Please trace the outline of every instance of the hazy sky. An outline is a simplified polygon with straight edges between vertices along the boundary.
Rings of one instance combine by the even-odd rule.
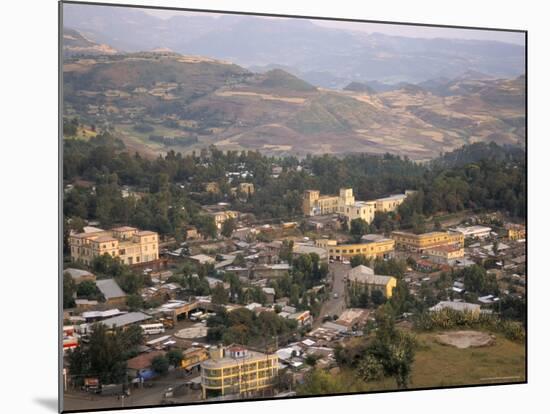
[[[435,27],[429,27],[373,23],[364,23],[318,20],[309,20],[312,22],[321,26],[334,28],[372,33],[376,32],[391,35],[410,37],[427,38],[446,38],[461,39],[490,40],[523,45],[525,44],[525,37],[524,33],[504,31],[478,30],[468,29],[458,29]],[[145,13],[166,19],[179,14],[193,14],[208,15],[214,17],[218,17],[222,15],[211,13],[193,13],[182,11],[144,9]]]

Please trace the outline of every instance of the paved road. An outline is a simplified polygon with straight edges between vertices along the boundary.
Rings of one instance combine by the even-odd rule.
[[[122,399],[116,396],[104,396],[91,394],[78,390],[70,390],[64,394],[64,410],[84,410],[104,408],[112,408],[138,406],[153,406],[160,405],[163,400],[163,395],[167,388],[189,381],[199,375],[198,373],[182,378],[178,377],[175,372],[172,372],[157,380],[152,381],[153,386],[151,388],[131,389],[131,395]],[[201,395],[200,390],[189,390],[189,393],[184,396],[170,399],[178,403],[184,403],[195,402],[199,400]]]
[[[346,299],[345,301],[346,287],[345,276],[351,268],[349,265],[336,262],[329,264],[329,274],[331,278],[331,287],[329,299],[323,304],[319,317],[314,322],[313,327],[316,328],[322,323],[323,316],[327,315],[331,316],[335,315],[340,315],[346,308]],[[333,297],[336,292],[337,298]]]

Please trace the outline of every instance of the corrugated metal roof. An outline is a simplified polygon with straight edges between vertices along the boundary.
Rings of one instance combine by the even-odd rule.
[[[113,298],[124,297],[126,295],[119,286],[114,279],[104,279],[96,281],[96,284],[98,288],[107,300]]]
[[[141,312],[132,312],[111,318],[110,318],[100,322],[105,325],[109,328],[117,327],[121,327],[146,320],[151,319],[151,316]]]

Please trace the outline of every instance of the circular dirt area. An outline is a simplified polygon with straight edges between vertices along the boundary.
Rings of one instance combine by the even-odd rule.
[[[174,334],[177,338],[186,339],[191,339],[205,337],[207,334],[207,327],[199,322],[191,327],[179,330],[178,332]]]
[[[436,340],[443,345],[449,345],[461,349],[472,347],[480,347],[489,346],[493,344],[495,340],[494,336],[485,332],[473,331],[449,331],[451,332],[446,332],[436,335]]]

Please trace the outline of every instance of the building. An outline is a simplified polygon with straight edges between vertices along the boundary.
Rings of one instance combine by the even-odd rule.
[[[72,268],[68,268],[63,271],[64,275],[65,273],[69,274],[75,283],[76,284],[78,284],[84,281],[90,281],[95,282],[96,280],[96,276],[90,272],[85,270],[78,269]]]
[[[75,234],[69,235],[69,243],[71,251],[71,259],[75,262],[79,262],[90,265],[94,258],[107,254],[120,259],[122,263],[130,265],[144,263],[158,260],[159,256],[158,240],[158,233],[150,231],[141,231],[134,227],[122,226],[107,231],[103,230]]]
[[[243,182],[245,183],[240,183],[238,186],[238,193],[240,194],[244,194],[248,196],[249,196],[253,195],[255,191],[253,183]]]
[[[109,329],[113,329],[117,327],[124,329],[132,325],[140,324],[144,321],[151,319],[151,316],[141,312],[131,312],[123,314],[117,316],[106,319],[100,322],[104,325]]]
[[[449,309],[460,312],[471,312],[475,314],[480,314],[480,305],[465,302],[443,301],[433,306],[428,310],[435,312],[441,311],[445,309]]]
[[[232,346],[226,349],[214,347],[210,349],[210,359],[201,362],[201,382],[203,399],[214,397],[229,395],[249,396],[254,395],[262,395],[270,391],[274,383],[278,370],[279,363],[277,354],[267,354],[249,350],[239,346]]]
[[[399,206],[403,203],[407,196],[411,194],[411,190],[404,193],[406,194],[401,194],[391,195],[387,197],[381,198],[375,200],[376,207],[376,211],[384,213],[396,211]]]
[[[492,230],[491,227],[477,225],[464,227],[459,226],[455,228],[450,229],[451,231],[456,232],[463,234],[465,238],[476,238],[483,239],[489,237]]]
[[[511,223],[506,225],[507,235],[510,241],[511,240],[520,240],[525,239],[526,235],[526,231],[525,226],[518,224],[513,224]]]
[[[374,241],[365,241],[360,243],[346,244],[335,244],[334,241],[327,241],[326,248],[328,256],[330,260],[340,260],[338,261],[348,260],[357,255],[363,255],[369,258],[388,258],[392,256],[395,248],[395,241],[387,238],[382,238]],[[321,245],[326,242],[321,241]]]
[[[340,213],[349,221],[356,219],[361,219],[369,223],[373,221],[375,214],[377,210],[376,205],[377,201],[356,201],[355,203],[347,205],[341,207]]]
[[[201,362],[206,361],[209,357],[208,351],[204,348],[200,347],[192,347],[187,349],[182,352],[182,358],[180,367],[185,370],[190,371],[199,366]]]
[[[427,255],[429,260],[435,263],[440,264],[448,264],[456,260],[462,259],[464,256],[464,248],[456,245],[445,245],[441,246],[438,246],[424,250],[424,254]]]
[[[419,252],[424,252],[424,250],[435,247],[455,244],[464,247],[464,236],[462,233],[450,232],[440,232],[438,231],[421,234],[417,234],[399,231],[395,231],[391,233],[391,237],[395,242],[396,246],[404,249]]]
[[[96,285],[105,298],[105,302],[107,305],[118,306],[124,306],[126,303],[126,294],[119,286],[114,279],[104,279],[96,281]]]
[[[239,212],[230,210],[229,210],[224,211],[210,212],[208,214],[212,216],[216,225],[219,231],[222,227],[224,222],[230,219],[237,219],[239,215]]]
[[[363,265],[359,265],[349,271],[347,277],[348,284],[352,285],[355,284],[366,286],[370,293],[374,290],[380,290],[386,298],[391,298],[393,291],[397,284],[397,279],[391,276],[375,275],[373,269]]]
[[[151,370],[152,361],[159,356],[164,356],[165,352],[161,350],[155,350],[150,352],[141,354],[127,361],[127,369],[128,375],[132,378],[136,378],[146,376],[146,371]]]
[[[205,191],[209,193],[214,193],[216,194],[220,192],[220,190],[219,186],[217,182],[209,182],[205,184]]]
[[[327,260],[327,252],[324,248],[309,244],[303,243],[293,243],[293,258],[295,259],[302,255],[313,253],[317,254],[320,260],[326,262]]]
[[[302,207],[304,216],[313,216],[337,213],[349,220],[360,218],[371,224],[376,212],[382,212],[384,213],[396,211],[397,209],[409,195],[414,194],[415,191],[408,190],[403,194],[390,195],[390,196],[369,201],[356,201],[352,188],[341,188],[338,195],[321,195],[318,190],[307,190],[304,194]]]

